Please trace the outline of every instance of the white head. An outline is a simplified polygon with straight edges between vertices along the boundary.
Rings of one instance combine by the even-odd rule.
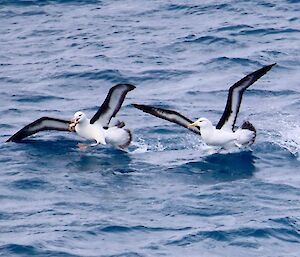
[[[85,114],[83,112],[79,111],[77,112],[76,112],[71,120],[71,122],[76,124],[81,123],[87,120],[87,118]]]
[[[195,122],[188,125],[188,127],[193,127],[197,126],[201,128],[200,129],[210,128],[213,127],[212,123],[206,118],[199,118],[199,119],[195,121]]]

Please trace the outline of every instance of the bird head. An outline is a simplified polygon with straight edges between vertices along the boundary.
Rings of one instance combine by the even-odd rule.
[[[194,127],[198,126],[196,127],[200,127],[200,129],[203,128],[212,127],[212,123],[206,118],[200,118],[198,119],[194,122],[188,125],[188,128]]]
[[[71,123],[74,123],[76,126],[79,122],[80,123],[86,120],[87,119],[85,114],[83,112],[79,111],[77,112],[76,112],[71,120]]]

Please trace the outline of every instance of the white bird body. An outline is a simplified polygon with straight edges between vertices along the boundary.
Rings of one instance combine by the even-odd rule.
[[[201,135],[203,140],[207,145],[214,146],[218,146],[224,148],[230,148],[236,146],[240,147],[248,145],[255,139],[255,132],[248,129],[244,129],[240,128],[234,132],[226,129],[216,129],[208,119],[204,118],[200,118],[195,122],[190,125],[200,127]]]
[[[97,142],[89,146],[95,146],[99,144],[104,144],[102,145],[110,144],[116,147],[124,149],[128,146],[131,141],[132,137],[131,133],[129,130],[122,127],[118,127],[118,125],[114,125],[105,129],[101,125],[100,123],[93,123],[92,125],[90,121],[83,112],[76,112],[72,121],[71,125],[75,130],[78,135],[88,140],[94,140]],[[89,145],[81,145],[81,148],[85,148]]]
[[[80,123],[76,124],[75,129],[76,132],[79,136],[88,140],[95,140],[97,144],[101,144],[106,145],[105,134],[104,130],[102,127],[97,124],[90,124],[90,120],[86,118],[80,121]]]
[[[94,116],[89,120],[84,113],[80,111],[75,113],[69,127],[70,131],[75,131],[80,136],[88,140],[94,140],[97,142],[91,145],[83,144],[78,145],[81,149],[85,149],[89,146],[95,146],[99,144],[104,144],[102,145],[110,144],[118,148],[123,149],[127,148],[131,142],[132,138],[132,135],[129,129],[124,128],[125,123],[113,119],[121,107],[127,93],[135,88],[135,86],[128,84],[118,84],[110,89],[108,94],[105,100],[99,109]]]

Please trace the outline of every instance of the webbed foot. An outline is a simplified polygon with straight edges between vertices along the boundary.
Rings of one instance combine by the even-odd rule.
[[[91,146],[88,144],[80,144],[79,142],[78,146],[80,150],[84,150],[88,148],[89,147]]]

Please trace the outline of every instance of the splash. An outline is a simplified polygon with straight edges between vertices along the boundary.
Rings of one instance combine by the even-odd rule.
[[[296,156],[299,161],[300,159],[300,127],[295,125],[289,128],[284,131],[279,131],[281,139],[278,143],[278,145],[286,149],[295,156]]]

